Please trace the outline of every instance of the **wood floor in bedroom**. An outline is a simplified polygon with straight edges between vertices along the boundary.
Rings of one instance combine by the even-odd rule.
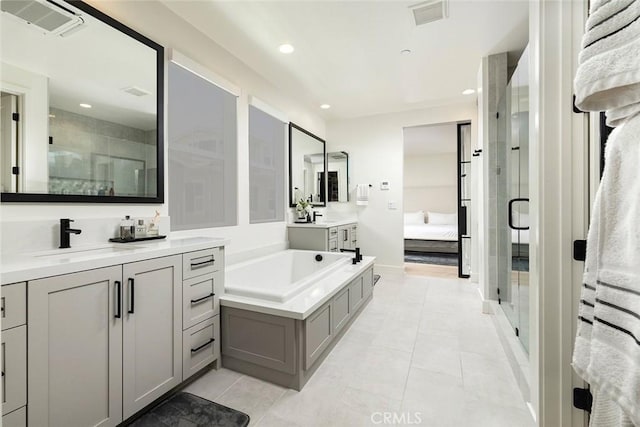
[[[435,277],[442,278],[458,278],[458,266],[447,266],[431,264],[411,263],[404,263],[404,270],[407,275]]]

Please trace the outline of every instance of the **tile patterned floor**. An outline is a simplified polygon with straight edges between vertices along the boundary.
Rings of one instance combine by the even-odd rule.
[[[533,427],[534,423],[517,387],[490,317],[481,313],[481,304],[477,288],[465,280],[405,275],[394,278],[382,278],[375,287],[374,297],[300,393],[225,369],[210,372],[187,387],[187,391],[247,413],[251,416],[251,426],[349,427],[362,426],[398,425],[500,427]]]

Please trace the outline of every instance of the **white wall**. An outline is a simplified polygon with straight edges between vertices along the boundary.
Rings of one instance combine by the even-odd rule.
[[[238,102],[238,226],[201,230],[180,233],[227,237],[233,240],[228,250],[232,253],[272,245],[286,245],[286,231],[284,223],[249,224],[248,96],[255,96],[287,115],[289,119],[322,138],[325,134],[325,122],[314,112],[306,109],[293,97],[268,83],[259,73],[253,70],[177,16],[159,2],[110,2],[91,0],[90,4],[167,48],[175,49],[241,88],[241,93]],[[168,215],[168,205],[143,204],[135,205],[107,204],[100,205],[52,204],[5,204],[1,206],[3,231],[11,230],[11,221],[38,220],[51,221],[52,225],[61,217],[89,218],[121,217],[126,214],[134,216],[151,217],[156,209],[163,215]],[[167,190],[167,144],[165,140],[165,200],[168,200]],[[5,231],[3,240],[9,236]]]
[[[475,100],[468,103],[344,120],[332,121],[327,124],[327,151],[347,151],[350,156],[350,192],[352,196],[355,184],[372,184],[369,206],[355,206],[354,200],[348,204],[357,212],[359,224],[358,239],[364,254],[377,256],[377,265],[403,268],[403,127],[463,121],[472,121],[472,138],[474,146],[477,135],[476,125],[477,111]],[[387,192],[380,190],[380,183],[383,179],[390,182],[390,188]],[[395,202],[396,209],[388,209],[388,202]],[[345,207],[339,206],[340,211],[344,211]]]
[[[435,153],[430,155],[418,156],[404,156],[404,212],[411,212],[419,210],[445,213],[457,213],[457,153]]]

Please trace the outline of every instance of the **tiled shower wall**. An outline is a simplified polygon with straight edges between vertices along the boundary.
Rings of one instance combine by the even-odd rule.
[[[49,132],[52,139],[49,148],[49,193],[94,194],[108,195],[110,189],[114,187],[114,181],[110,179],[98,179],[93,167],[95,156],[100,155],[144,162],[144,168],[147,172],[145,179],[146,187],[144,196],[155,190],[155,180],[150,183],[148,177],[155,176],[156,162],[156,131],[139,129],[78,114],[55,108],[50,108]]]

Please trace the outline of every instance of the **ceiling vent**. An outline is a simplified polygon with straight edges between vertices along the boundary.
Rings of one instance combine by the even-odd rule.
[[[79,26],[83,24],[84,20],[73,12],[73,11],[48,0],[2,0],[0,3],[0,9],[5,13],[40,30],[46,34],[51,34],[64,36],[69,34],[73,30],[77,30]]]
[[[152,94],[150,92],[144,89],[134,86],[131,87],[129,87],[122,89],[125,92],[130,94],[134,96],[140,97]]]
[[[420,26],[429,23],[443,19],[448,17],[448,0],[439,0],[437,1],[430,1],[417,4],[409,7],[412,14],[413,19],[416,26]]]

